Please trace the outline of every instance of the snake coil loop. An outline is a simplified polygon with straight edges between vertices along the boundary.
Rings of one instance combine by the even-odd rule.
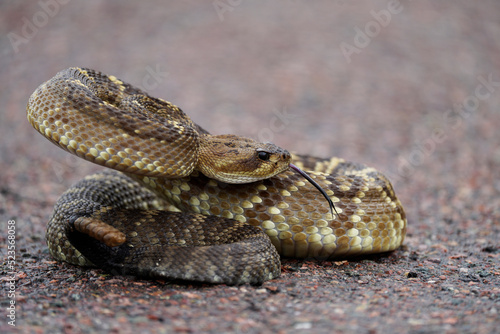
[[[47,228],[46,238],[50,252],[56,259],[83,266],[94,265],[115,273],[231,284],[260,283],[280,275],[280,256],[304,258],[312,257],[327,259],[395,250],[404,242],[407,223],[404,210],[388,179],[375,169],[336,158],[323,159],[302,155],[295,155],[272,144],[264,144],[236,135],[212,135],[195,123],[179,108],[169,102],[153,97],[113,76],[82,68],[68,68],[38,87],[29,100],[27,108],[28,119],[35,129],[56,145],[84,159],[112,169],[86,177],[66,191],[57,202]],[[312,183],[304,182],[301,175],[309,178]],[[293,171],[307,170],[299,175]]]

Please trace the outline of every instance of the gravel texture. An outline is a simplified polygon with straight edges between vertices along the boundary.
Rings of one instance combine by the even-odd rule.
[[[402,1],[398,3],[382,1],[252,1],[220,0],[205,2],[124,1],[8,0],[0,2],[0,238],[2,259],[0,331],[30,333],[364,333],[494,333],[500,326],[500,109],[500,3],[496,1]],[[59,195],[70,185],[99,167],[78,159],[53,146],[30,127],[25,116],[26,101],[36,87],[62,69],[72,66],[90,67],[117,76],[183,108],[197,122],[214,133],[233,133],[271,141],[289,150],[321,156],[336,155],[376,167],[389,175],[406,209],[409,225],[405,246],[391,254],[331,262],[284,260],[281,277],[259,286],[194,285],[180,282],[152,281],[110,276],[99,270],[79,268],[51,260],[44,239],[45,224]],[[7,247],[9,221],[15,221],[15,329],[8,324],[10,278]]]

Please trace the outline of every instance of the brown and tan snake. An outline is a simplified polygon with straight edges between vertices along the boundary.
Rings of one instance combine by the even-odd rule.
[[[405,237],[407,222],[403,208],[388,179],[375,169],[336,158],[323,159],[293,154],[270,143],[261,143],[235,135],[211,135],[191,120],[181,109],[166,101],[152,97],[143,91],[116,78],[90,69],[68,68],[38,87],[29,100],[27,108],[28,119],[35,129],[55,144],[75,155],[111,169],[88,177],[66,191],[58,201],[48,225],[46,238],[51,255],[57,259],[83,266],[94,265],[114,273],[230,284],[257,283],[280,276],[280,255],[285,257],[330,259],[355,255],[385,252],[399,248]],[[304,169],[325,195],[290,167],[292,162],[299,168]],[[334,204],[335,212],[330,209],[329,200]]]

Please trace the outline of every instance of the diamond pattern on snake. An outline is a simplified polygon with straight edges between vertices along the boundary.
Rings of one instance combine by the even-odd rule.
[[[404,242],[407,224],[405,212],[388,179],[376,169],[334,157],[325,159],[291,153],[271,143],[262,143],[237,135],[212,135],[194,122],[179,107],[162,99],[156,98],[116,77],[85,68],[68,68],[39,86],[31,96],[27,106],[27,117],[32,126],[54,144],[74,155],[105,167],[105,171],[86,177],[67,190],[57,202],[47,227],[46,238],[50,253],[56,259],[80,266],[95,266],[116,274],[128,274],[146,277],[233,284],[257,284],[278,277],[281,271],[280,257],[332,259],[356,255],[393,251]]]

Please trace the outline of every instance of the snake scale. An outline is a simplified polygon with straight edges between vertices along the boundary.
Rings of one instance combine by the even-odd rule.
[[[32,126],[52,142],[75,155],[111,169],[87,177],[68,189],[57,202],[47,227],[46,239],[50,253],[56,259],[83,266],[96,266],[112,273],[229,284],[258,283],[280,276],[280,255],[286,257],[330,259],[355,255],[390,251],[400,247],[405,237],[407,222],[404,210],[388,179],[375,169],[338,158],[323,159],[293,154],[270,143],[259,143],[247,138],[231,135],[212,135],[195,123],[180,109],[169,102],[150,96],[145,92],[114,77],[90,69],[68,68],[38,87],[29,100],[27,108],[28,119]],[[292,162],[307,173],[335,205],[335,214],[319,190],[290,168]]]

